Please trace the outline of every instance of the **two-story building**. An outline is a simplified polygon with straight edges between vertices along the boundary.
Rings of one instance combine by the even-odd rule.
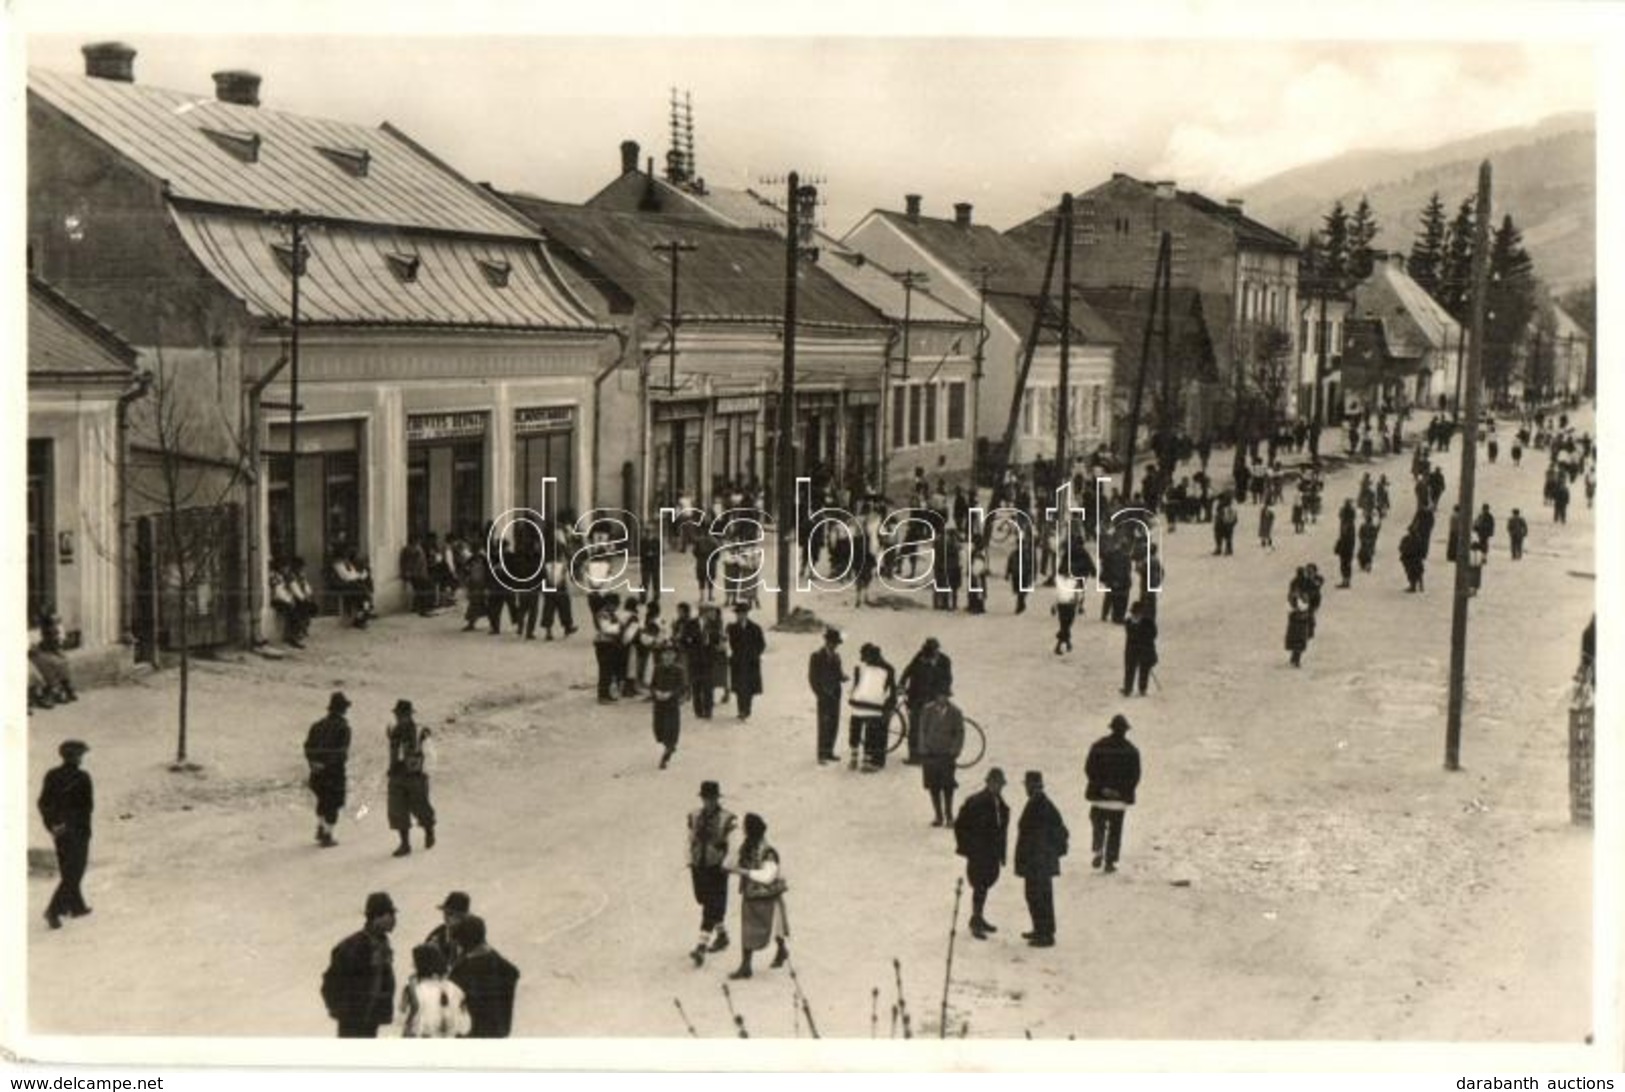
[[[981,329],[974,311],[965,314],[941,300],[926,277],[905,277],[812,225],[800,227],[807,244],[803,251],[820,271],[877,311],[892,333],[886,372],[890,380],[879,390],[879,405],[866,402],[867,395],[848,396],[849,434],[874,437],[878,455],[863,463],[848,458],[848,470],[863,466],[863,473],[893,497],[903,496],[918,470],[950,487],[970,482],[975,454],[976,356]],[[657,211],[674,217],[697,218],[739,229],[764,230],[783,238],[789,224],[783,202],[754,191],[711,186],[692,176],[686,165],[669,158],[666,177],[655,176],[652,163],[640,171],[636,142],[622,142],[621,174],[588,202],[589,207],[624,211]]]
[[[1465,358],[1462,326],[1407,273],[1402,253],[1374,252],[1372,272],[1350,292],[1345,330],[1342,374],[1344,407],[1358,409],[1383,403],[1406,404],[1429,410],[1453,407],[1465,393],[1456,389]]]
[[[1053,279],[1048,307],[1040,322],[1039,305],[1047,260],[991,227],[975,223],[970,203],[957,203],[952,220],[923,215],[920,195],[906,195],[904,212],[876,209],[865,215],[843,239],[845,245],[894,270],[915,270],[925,273],[935,295],[957,311],[981,316],[986,326],[982,379],[977,388],[975,436],[987,453],[996,453],[1014,424],[1008,461],[1019,466],[1056,458],[1061,360],[1059,274]],[[1114,363],[1120,335],[1074,292],[1067,363],[1069,454],[1078,458],[1111,441]],[[1025,382],[1017,392],[1023,349],[1036,327],[1037,343]],[[978,459],[983,469],[990,469],[992,459]]]
[[[261,80],[250,72],[218,72],[213,97],[136,83],[130,47],[105,43],[86,48],[85,75],[33,71],[28,79],[29,246],[35,269],[126,335],[157,373],[153,400],[171,405],[200,439],[189,456],[240,478],[244,549],[209,595],[210,617],[194,628],[203,644],[243,635],[245,615],[258,618],[269,558],[303,557],[318,586],[332,556],[352,547],[371,557],[383,609],[405,601],[396,561],[407,542],[430,532],[478,534],[484,521],[512,506],[542,507],[542,479],[555,480],[550,504],[559,511],[585,508],[618,483],[593,479],[599,377],[621,354],[608,326],[563,280],[533,226],[399,131],[295,114],[260,106]],[[616,448],[635,446],[635,436],[611,427],[598,466],[619,468]],[[131,443],[135,456],[154,447],[149,421]]]
[[[1187,382],[1184,418],[1186,431],[1197,437],[1233,428],[1237,405],[1260,369],[1259,354],[1285,339],[1284,367],[1293,367],[1297,359],[1298,312],[1297,301],[1299,247],[1294,240],[1245,215],[1240,199],[1220,203],[1168,181],[1147,182],[1116,172],[1110,180],[1078,195],[1074,205],[1075,282],[1087,288],[1151,289],[1163,231],[1170,234],[1170,281],[1172,288],[1192,290],[1201,295],[1203,320],[1214,357],[1214,377],[1196,361],[1178,361]],[[1035,253],[1047,254],[1059,208],[1052,208],[1009,230],[1008,235]]]

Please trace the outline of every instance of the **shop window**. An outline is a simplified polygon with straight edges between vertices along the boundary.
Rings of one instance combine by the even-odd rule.
[[[966,432],[966,396],[967,390],[965,382],[955,381],[947,384],[947,406],[946,439],[950,441],[964,440]]]
[[[925,400],[924,421],[924,443],[936,443],[938,427],[938,391],[940,384],[932,383],[924,387]]]
[[[898,386],[892,390],[892,414],[891,439],[894,449],[902,448],[906,442],[905,426],[906,416],[907,387]]]
[[[921,431],[923,403],[923,388],[916,385],[908,387],[909,417],[909,437],[908,442],[910,446],[918,445],[921,441]]]

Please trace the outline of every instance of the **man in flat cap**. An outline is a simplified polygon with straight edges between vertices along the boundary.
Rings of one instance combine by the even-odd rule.
[[[808,668],[808,683],[816,697],[817,709],[817,760],[821,766],[839,762],[835,749],[839,726],[842,693],[845,681],[844,670],[838,649],[842,641],[842,634],[834,628],[825,628],[823,645],[810,656]]]
[[[332,833],[345,802],[347,782],[346,767],[352,733],[345,714],[351,703],[343,692],[335,691],[330,697],[327,715],[310,726],[304,746],[305,755],[309,768],[309,787],[315,795],[318,820],[316,840],[324,849],[337,845]]]
[[[429,794],[429,756],[426,746],[431,732],[414,724],[413,705],[409,700],[399,699],[394,707],[395,723],[388,730],[389,758],[387,774],[388,784],[387,810],[390,827],[398,832],[399,844],[392,856],[401,857],[411,854],[410,833],[413,818],[424,828],[426,850],[434,847],[436,818]]]
[[[1007,859],[1010,808],[1001,796],[1006,780],[1002,769],[995,767],[988,772],[984,789],[967,797],[954,824],[957,854],[966,858],[966,876],[972,888],[973,899],[969,930],[976,939],[984,939],[997,928],[985,917],[986,898]]]
[[[366,898],[364,927],[332,948],[329,965],[323,977],[321,993],[329,1015],[337,1022],[339,1038],[376,1038],[379,1026],[391,1023],[395,998],[395,981],[392,950],[387,936],[396,925],[396,909],[388,893],[374,892]]]
[[[437,908],[443,913],[443,923],[432,930],[425,939],[424,943],[439,950],[444,958],[448,970],[456,966],[463,952],[455,937],[456,926],[471,914],[471,897],[464,891],[451,891]]]
[[[1060,860],[1068,851],[1068,831],[1058,810],[1045,793],[1042,774],[1038,771],[1027,771],[1024,780],[1028,801],[1019,820],[1013,871],[1025,880],[1025,893],[1033,928],[1022,936],[1034,947],[1050,947],[1054,945],[1056,928],[1053,897],[1053,878],[1060,873]]]
[[[1119,713],[1110,721],[1110,734],[1099,739],[1092,745],[1086,759],[1086,799],[1091,803],[1090,814],[1092,833],[1092,867],[1108,873],[1115,872],[1120,849],[1126,809],[1135,802],[1135,793],[1141,774],[1139,750],[1125,738],[1131,724]]]
[[[702,966],[707,952],[721,952],[730,945],[726,925],[728,874],[724,866],[729,854],[729,842],[737,826],[737,817],[720,805],[720,786],[715,780],[705,780],[700,787],[701,806],[688,815],[688,848],[693,894],[702,911],[697,943],[690,953],[696,967]]]
[[[88,850],[92,830],[93,786],[90,775],[81,768],[82,757],[90,748],[83,741],[69,739],[58,747],[61,764],[46,774],[38,802],[40,814],[53,839],[59,869],[59,883],[44,913],[50,929],[60,929],[62,916],[80,917],[92,912],[82,896],[81,885],[88,863]]]

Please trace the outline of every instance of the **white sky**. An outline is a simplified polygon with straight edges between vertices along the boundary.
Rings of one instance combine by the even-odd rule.
[[[1118,171],[1170,179],[1222,199],[1235,186],[1357,147],[1412,148],[1595,105],[1595,61],[1582,13],[1553,4],[1500,10],[1436,3],[1327,7],[1308,22],[1301,6],[1192,4],[1170,11],[1029,2],[990,22],[996,4],[868,5],[839,0],[792,24],[761,15],[763,5],[615,3],[616,24],[589,11],[563,19],[497,0],[468,0],[451,6],[259,4],[248,22],[227,23],[211,4],[22,0],[30,65],[81,72],[80,44],[115,37],[137,47],[136,80],[210,95],[214,70],[242,66],[262,73],[264,105],[372,124],[392,121],[472,178],[568,201],[584,200],[616,175],[620,140],[635,139],[663,167],[672,86],[693,93],[699,173],[714,184],[744,186],[797,169],[824,179],[825,225],[839,235],[872,207],[900,208],[904,192],[923,193],[927,214],[949,216],[953,201],[973,201],[977,219],[1004,228]],[[1467,25],[1514,41],[1391,41],[1395,33],[1439,35]],[[1383,33],[1389,41],[1326,40],[1330,35]]]

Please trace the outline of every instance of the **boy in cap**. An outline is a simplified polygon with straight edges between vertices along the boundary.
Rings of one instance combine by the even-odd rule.
[[[1053,878],[1059,874],[1060,859],[1067,854],[1069,835],[1061,815],[1045,793],[1042,772],[1029,770],[1024,777],[1024,785],[1029,799],[1019,820],[1013,871],[1025,880],[1025,893],[1033,928],[1022,936],[1034,947],[1050,947],[1054,945],[1056,927],[1053,896]]]
[[[1108,873],[1115,872],[1120,849],[1126,809],[1135,802],[1135,793],[1141,774],[1139,750],[1125,738],[1131,724],[1119,713],[1110,721],[1110,734],[1099,739],[1091,746],[1086,759],[1086,800],[1091,803],[1090,818],[1092,830],[1092,867]]]
[[[344,716],[351,703],[343,692],[335,690],[330,697],[327,715],[310,726],[304,746],[304,751],[309,769],[308,785],[316,797],[315,809],[318,818],[315,840],[323,849],[337,845],[332,833],[346,799],[346,767],[352,732]]]
[[[93,785],[90,776],[81,767],[82,757],[90,748],[83,741],[69,739],[58,747],[61,764],[46,774],[38,802],[40,814],[53,839],[59,869],[59,882],[44,913],[50,929],[60,929],[62,915],[80,917],[92,912],[83,897],[80,885],[87,868],[93,806]]]
[[[665,769],[678,746],[685,686],[685,674],[677,662],[677,649],[666,643],[657,650],[658,663],[650,685],[652,701],[653,730],[656,741],[664,747],[658,768]]]
[[[429,757],[426,746],[431,730],[417,727],[413,719],[413,705],[409,700],[399,699],[394,708],[395,724],[388,729],[387,737],[389,746],[387,811],[390,827],[399,833],[399,845],[392,855],[400,858],[411,853],[410,830],[414,817],[425,831],[424,849],[434,848],[436,816],[429,795]]]
[[[975,939],[984,939],[997,928],[985,917],[986,898],[1007,859],[1008,833],[1011,809],[1001,796],[1006,779],[1002,769],[995,767],[989,771],[984,788],[966,799],[954,824],[957,854],[966,858],[966,876],[971,886],[973,897],[970,930]]]
[[[717,781],[707,780],[702,782],[699,793],[702,804],[688,815],[688,849],[693,893],[702,910],[698,941],[690,954],[696,967],[702,966],[707,952],[721,952],[729,946],[729,940],[725,925],[727,905],[728,874],[724,866],[729,853],[729,841],[737,825],[736,817],[720,805],[720,788]]]
[[[392,1022],[395,991],[392,950],[387,937],[396,925],[396,909],[388,893],[374,892],[366,899],[364,928],[346,938],[331,950],[329,965],[323,977],[321,993],[329,1015],[337,1022],[339,1038],[377,1038],[378,1027]]]
[[[844,670],[838,650],[843,638],[835,628],[826,628],[822,647],[810,655],[808,669],[808,683],[817,699],[817,731],[816,744],[817,760],[820,765],[839,764],[835,749],[839,725],[841,695],[845,680]]]

